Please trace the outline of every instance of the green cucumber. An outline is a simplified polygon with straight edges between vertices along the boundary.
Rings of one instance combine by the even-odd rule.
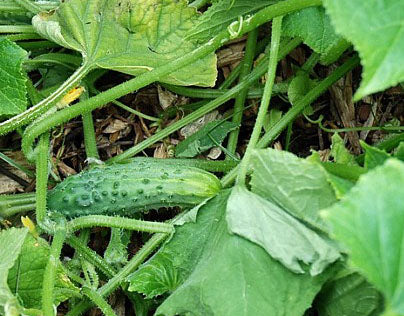
[[[48,193],[48,208],[50,213],[56,212],[70,218],[86,215],[108,215],[131,216],[141,212],[159,208],[177,206],[186,207],[193,206],[214,195],[221,189],[221,184],[217,177],[206,171],[194,167],[173,165],[156,162],[138,162],[134,161],[129,163],[97,166],[91,169],[69,177]]]

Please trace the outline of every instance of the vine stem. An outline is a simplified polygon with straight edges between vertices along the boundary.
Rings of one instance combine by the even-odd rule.
[[[254,148],[255,148],[260,136],[265,116],[268,110],[275,78],[278,61],[278,55],[280,42],[282,21],[282,17],[276,17],[273,21],[272,26],[271,45],[269,62],[268,67],[268,77],[265,86],[263,95],[251,137],[242,161],[240,164],[240,170],[237,178],[236,183],[240,185],[245,185],[245,180],[247,175],[248,167]]]
[[[94,130],[93,117],[91,112],[89,112],[82,115],[83,130],[84,138],[84,142],[86,154],[87,158],[90,158],[99,159],[99,156],[97,148],[96,138]]]
[[[157,118],[147,115],[128,106],[117,100],[113,100],[112,103],[133,114],[143,118],[150,121],[159,122],[160,120],[161,119]],[[98,90],[93,86],[90,87],[90,92],[97,94],[102,93]]]
[[[265,63],[268,59],[264,58],[262,62],[240,83],[231,89],[220,97],[213,100],[184,118],[172,124],[121,154],[109,160],[108,163],[117,162],[121,162],[140,152],[179,129],[208,113],[229,100],[243,89],[251,85],[262,75],[268,70]],[[37,121],[35,125],[28,126],[24,133],[22,141],[22,149],[27,157],[32,156],[32,146],[36,138],[51,128],[60,124],[72,118],[89,109],[93,106],[91,102],[86,102],[101,96],[116,88],[113,88],[88,100],[75,104],[70,107],[55,113],[51,116]],[[280,54],[280,58],[284,57],[302,42],[298,39],[293,39],[283,47]],[[75,113],[72,115],[72,110]],[[125,85],[126,83],[121,84]]]
[[[0,40],[4,38],[14,42],[26,40],[30,40],[43,39],[39,34],[35,33],[17,33],[19,34],[14,34],[4,35],[0,36]]]
[[[21,6],[23,7],[30,12],[34,14],[37,14],[41,12],[42,10],[42,8],[34,2],[30,0],[13,0]]]
[[[117,316],[112,308],[103,298],[98,292],[88,287],[83,287],[82,289],[82,293],[86,296],[97,306],[98,306],[105,316]]]
[[[129,274],[133,271],[155,250],[169,235],[160,233],[152,236],[145,244],[125,266],[112,278],[104,285],[97,290],[98,294],[102,297],[105,297],[114,291],[126,278]],[[92,303],[88,301],[82,301],[72,308],[65,316],[77,316],[83,313],[92,306]]]
[[[99,154],[97,148],[96,135],[95,135],[93,119],[92,112],[87,112],[82,115],[83,132],[84,136],[84,142],[87,159],[89,158],[92,159],[99,159]],[[89,94],[86,90],[81,97],[81,99],[88,99]]]
[[[252,66],[254,60],[256,47],[258,36],[259,28],[256,28],[249,33],[246,45],[244,59],[242,63],[239,79],[239,83],[250,73]],[[237,125],[237,126],[241,124],[243,113],[244,106],[248,93],[248,89],[243,89],[236,97],[234,107],[234,115],[231,121]],[[227,145],[227,149],[230,154],[235,154],[237,146],[239,134],[240,129],[238,128],[230,132]],[[228,160],[230,159],[229,155],[225,158]]]
[[[176,86],[171,85],[167,84],[159,84],[164,87],[170,91],[180,95],[193,98],[210,99],[214,99],[224,94],[230,90],[223,88],[216,89],[202,88],[192,88]],[[254,99],[261,98],[263,93],[263,88],[259,87],[252,87],[247,90],[246,98]],[[274,85],[273,90],[273,94],[286,93],[288,89],[289,83],[279,83]],[[242,80],[238,81],[241,82]]]
[[[81,257],[95,266],[99,270],[108,277],[112,278],[116,273],[115,269],[105,262],[105,260],[95,252],[86,246],[77,236],[71,235],[66,240],[67,244],[68,244],[78,252]]]
[[[30,25],[1,25],[0,28],[0,34],[3,33],[36,33],[34,28]]]
[[[348,72],[355,68],[359,63],[359,58],[355,56],[346,61],[344,64],[340,66],[332,73],[311,90],[301,99],[267,132],[264,135],[257,144],[256,148],[264,148],[266,147],[279,136],[279,135],[296,117],[302,113],[304,109],[314,101],[322,94],[333,84]],[[237,176],[239,170],[239,166],[237,166],[224,177],[222,178],[221,182],[224,187],[228,186],[233,183],[233,182]]]
[[[60,225],[56,227],[50,251],[49,259],[45,268],[43,280],[42,291],[42,308],[44,316],[54,316],[56,311],[53,304],[54,296],[54,288],[55,284],[57,267],[59,263],[59,258],[66,236],[66,230],[64,226]]]
[[[84,228],[88,228],[96,226],[103,227],[111,227],[132,230],[155,233],[173,233],[173,226],[170,224],[158,222],[154,222],[117,217],[112,216],[96,215],[89,215],[87,216],[83,216],[70,220],[67,225],[69,232],[73,232],[79,229]]]
[[[49,140],[49,133],[44,133],[40,138],[38,146],[38,155],[36,165],[36,221],[41,228],[43,224],[46,214],[47,187],[48,173],[48,162]]]
[[[91,69],[87,64],[84,64],[76,70],[57,90],[48,97],[44,99],[36,105],[17,115],[4,122],[0,123],[0,135],[3,135],[23,125],[27,124],[31,122],[38,117],[46,112],[54,105],[70,90],[79,84],[82,79]]]
[[[56,124],[61,124],[79,115],[93,110],[98,107],[114,100],[126,94],[159,80],[170,73],[175,71],[213,52],[229,40],[236,38],[246,33],[267,22],[275,17],[280,16],[308,7],[322,5],[322,0],[285,0],[269,6],[259,11],[249,18],[244,21],[240,21],[232,23],[231,28],[223,31],[210,40],[193,51],[163,66],[159,67],[101,93],[100,94],[54,114],[45,121],[37,122],[35,134],[31,130],[27,141],[25,141],[25,149],[29,151],[30,144],[33,143],[34,139],[45,131],[50,129]],[[136,148],[122,154],[118,160],[126,158],[132,155]],[[4,129],[0,123],[0,134],[5,133]],[[7,130],[13,129],[9,125]],[[41,129],[41,133],[35,135]],[[198,118],[194,116],[194,120]],[[238,30],[235,33],[234,29]]]

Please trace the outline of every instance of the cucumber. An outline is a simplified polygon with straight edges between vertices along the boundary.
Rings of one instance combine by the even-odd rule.
[[[87,215],[108,215],[133,216],[142,212],[163,207],[170,207],[177,206],[186,207],[193,206],[214,195],[221,189],[221,184],[217,177],[206,171],[194,167],[171,165],[158,162],[134,162],[104,166],[97,166],[91,169],[69,177],[55,187],[48,195],[48,209],[50,213],[55,212],[64,215],[67,219]]]

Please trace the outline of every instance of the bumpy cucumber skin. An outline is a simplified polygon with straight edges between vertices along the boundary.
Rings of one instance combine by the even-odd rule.
[[[63,215],[67,218],[73,218],[85,215],[107,215],[134,216],[142,212],[163,207],[181,206],[182,207],[193,206],[218,193],[221,188],[221,184],[217,177],[210,173],[193,167],[165,166],[153,163],[128,163],[106,166],[98,166],[91,169],[69,177],[55,187],[48,195],[48,209],[51,213],[56,212]]]

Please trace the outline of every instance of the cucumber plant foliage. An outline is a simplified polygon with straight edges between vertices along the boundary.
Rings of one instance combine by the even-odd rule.
[[[17,130],[22,136],[22,149],[36,163],[36,192],[0,197],[0,315],[53,316],[57,307],[65,301],[69,316],[79,316],[95,305],[107,316],[116,315],[109,296],[120,287],[137,315],[299,316],[308,315],[337,316],[404,316],[404,211],[403,207],[404,157],[404,136],[397,133],[374,147],[361,141],[364,154],[356,157],[350,153],[339,134],[332,136],[328,160],[323,162],[318,151],[303,159],[290,152],[266,148],[285,130],[291,131],[295,119],[301,115],[315,115],[315,100],[333,84],[362,61],[363,78],[354,100],[386,89],[404,81],[404,61],[403,2],[394,0],[197,0],[190,5],[186,0],[72,0],[60,1],[0,0],[0,61],[0,118],[9,120],[0,123],[0,135]],[[91,111],[155,81],[171,84],[176,93],[206,100],[189,105],[192,111],[170,108],[158,118],[128,109],[159,127],[153,135],[99,166],[94,166],[98,152]],[[238,128],[244,137],[251,132],[234,111],[225,112],[223,120],[206,123],[199,131],[175,145],[175,159],[126,159],[149,148],[233,98],[239,102],[249,89],[263,90],[255,125],[244,156],[239,157],[234,148],[244,148],[245,142],[238,138]],[[49,190],[49,131],[78,115],[82,116],[86,152],[90,166],[79,174],[69,177]],[[246,57],[215,90],[190,88],[184,86],[214,87],[218,78],[216,49],[259,27],[258,43],[246,42],[246,56],[255,57],[256,64],[250,74]],[[291,104],[289,109],[275,106],[266,111],[275,79],[277,62],[302,43],[313,52],[305,65],[291,68],[295,75],[284,83],[286,95],[280,97]],[[104,254],[89,248],[90,228],[97,226],[111,228],[109,243]],[[98,92],[94,83],[108,71],[116,71],[135,77],[103,92]],[[219,146],[227,157],[222,162],[195,158],[214,146]],[[172,207],[181,212],[166,222],[149,221]],[[318,62],[323,67],[336,62],[335,70],[322,80],[316,72]],[[25,218],[22,227],[14,215],[35,209],[36,224]],[[142,248],[132,251],[133,230],[142,232]],[[76,251],[69,260],[61,260],[60,255],[65,242]],[[80,96],[75,88],[82,84],[88,91]],[[237,143],[225,142],[229,133]],[[258,81],[266,74],[265,88]],[[176,120],[168,122],[164,118],[176,116]]]
[[[194,26],[198,15],[195,9],[188,7],[186,1],[162,0],[137,1],[129,0],[115,0],[111,1],[103,0],[92,1],[70,0],[60,5],[56,11],[49,13],[41,13],[33,18],[32,24],[38,33],[63,46],[80,52],[83,57],[83,66],[90,68],[102,68],[114,70],[134,75],[149,71],[177,58],[195,49],[195,43],[185,38],[186,31]],[[216,78],[216,58],[213,53],[191,65],[160,80],[164,82],[182,85],[193,85],[210,86],[214,85]]]

